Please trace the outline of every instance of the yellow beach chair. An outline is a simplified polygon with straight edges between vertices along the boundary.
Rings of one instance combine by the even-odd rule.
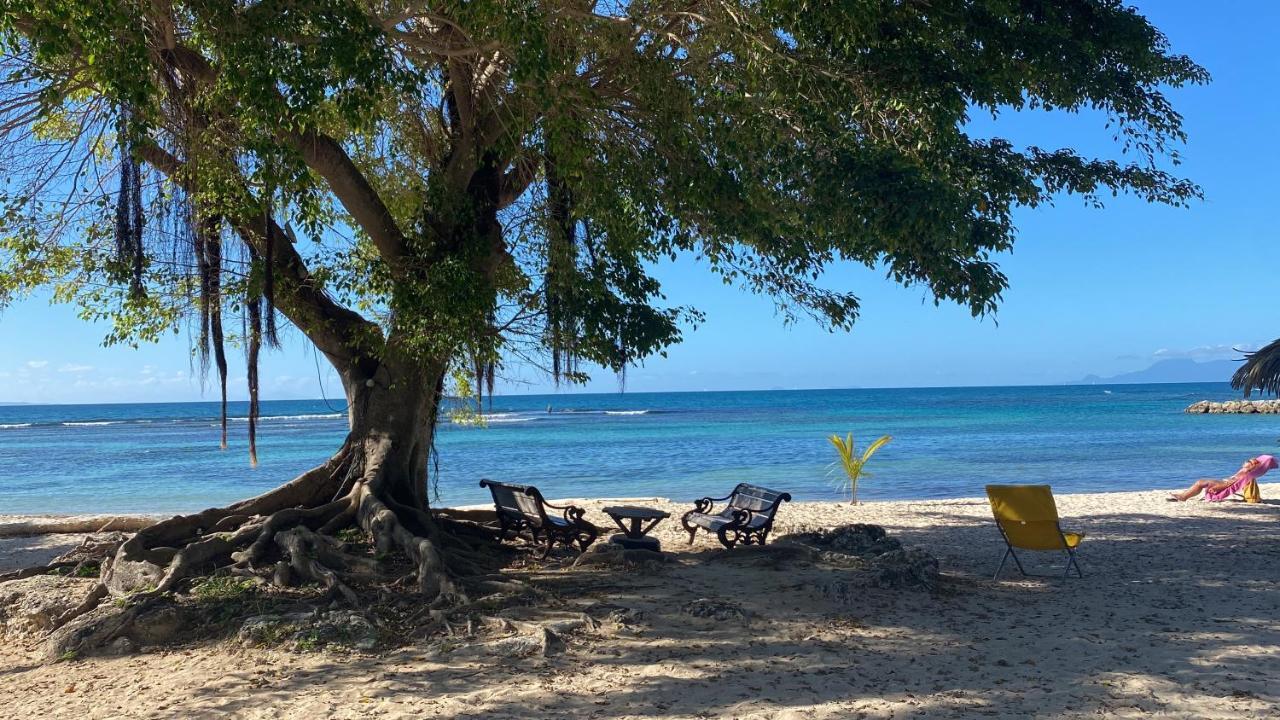
[[[1051,488],[1047,485],[987,485],[986,492],[998,527],[1007,544],[1007,549],[993,578],[998,579],[1007,560],[1011,555],[1021,573],[1027,575],[1013,548],[1035,551],[1065,551],[1068,561],[1062,577],[1068,577],[1073,567],[1079,577],[1083,577],[1075,555],[1075,550],[1085,536],[1081,533],[1070,533],[1062,531]]]

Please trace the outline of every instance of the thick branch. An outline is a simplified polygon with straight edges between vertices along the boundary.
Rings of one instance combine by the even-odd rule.
[[[301,153],[306,164],[325,179],[331,190],[361,229],[368,235],[383,259],[395,273],[400,266],[405,250],[405,237],[390,211],[376,191],[336,140],[313,130],[282,133],[282,137]]]
[[[503,209],[515,203],[524,193],[537,177],[541,161],[532,151],[527,151],[516,158],[511,169],[504,173],[500,181],[498,197],[498,209]]]
[[[275,290],[275,299],[279,310],[340,368],[349,366],[353,359],[361,356],[358,350],[364,343],[380,338],[381,332],[377,325],[334,301],[315,284],[303,260],[274,219],[266,218],[265,237],[262,217],[226,218],[244,241],[255,246],[265,258],[265,242],[272,242],[273,271],[279,281]],[[195,192],[194,182],[182,172],[183,163],[167,151],[152,142],[138,147],[141,159],[179,184],[187,192]]]

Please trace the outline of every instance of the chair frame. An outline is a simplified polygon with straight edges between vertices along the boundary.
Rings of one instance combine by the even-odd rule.
[[[790,493],[777,491],[745,483],[739,483],[729,495],[721,498],[704,497],[695,501],[695,508],[681,516],[681,524],[689,534],[689,543],[692,544],[698,530],[713,531],[690,523],[689,518],[696,514],[711,515],[715,503],[728,501],[729,507],[744,488],[754,488],[777,495],[771,505],[763,510],[754,511],[743,508],[733,508],[732,519],[714,532],[723,546],[732,550],[737,544],[750,545],[764,545],[773,526],[774,518],[782,502],[788,502],[792,499]],[[765,517],[765,521],[761,526],[753,528],[750,524],[755,516]]]
[[[996,525],[1006,543],[1006,551],[992,579],[997,581],[1009,557],[1013,558],[1018,569],[1023,577],[1055,577],[1048,575],[1040,575],[1030,574],[1026,572],[999,520],[996,520]],[[1074,568],[1079,578],[1083,578],[1083,574],[1078,562],[1074,549],[1067,545],[1065,534],[1059,525],[1056,525],[1062,544],[1062,548],[1068,556],[1067,563],[1061,577],[1065,578],[1070,576],[1070,571]]]
[[[574,505],[555,505],[548,502],[536,487],[486,480],[480,480],[480,487],[489,489],[493,497],[499,528],[499,540],[505,540],[509,532],[518,537],[523,531],[528,533],[534,545],[542,544],[542,559],[547,558],[557,542],[571,548],[576,544],[580,552],[585,551],[598,537],[599,529],[584,519],[585,509]],[[497,497],[497,487],[532,497],[536,501],[537,515],[503,507]],[[547,512],[548,509],[562,511],[558,514],[566,524],[557,524]]]

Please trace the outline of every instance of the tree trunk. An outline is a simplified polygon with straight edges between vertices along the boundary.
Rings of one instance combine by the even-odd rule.
[[[383,363],[371,374],[361,373],[354,364],[339,369],[348,400],[350,430],[340,449],[327,462],[265,494],[227,506],[165,520],[143,530],[121,546],[113,563],[104,573],[104,583],[113,596],[170,591],[183,578],[229,565],[254,572],[279,558],[282,550],[275,543],[277,534],[297,526],[329,532],[354,523],[371,533],[380,551],[402,550],[418,567],[419,589],[437,595],[450,590],[438,550],[430,542],[436,533],[429,511],[427,465],[442,393],[446,363]]]
[[[353,450],[357,461],[362,460],[366,470],[373,464],[381,464],[380,474],[368,477],[369,481],[377,480],[379,492],[387,498],[416,511],[425,512],[429,508],[427,462],[433,440],[443,389],[446,363],[438,362],[423,367],[406,363],[381,365],[372,377],[352,372],[343,377],[349,408],[350,432],[344,446]]]

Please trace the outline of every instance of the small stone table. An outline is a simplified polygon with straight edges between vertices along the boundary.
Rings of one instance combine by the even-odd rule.
[[[615,534],[609,540],[627,549],[641,549],[655,551],[660,551],[659,539],[646,536],[661,520],[670,517],[670,513],[656,509],[637,506],[610,506],[602,508],[603,512],[610,516],[621,530],[623,534]]]

